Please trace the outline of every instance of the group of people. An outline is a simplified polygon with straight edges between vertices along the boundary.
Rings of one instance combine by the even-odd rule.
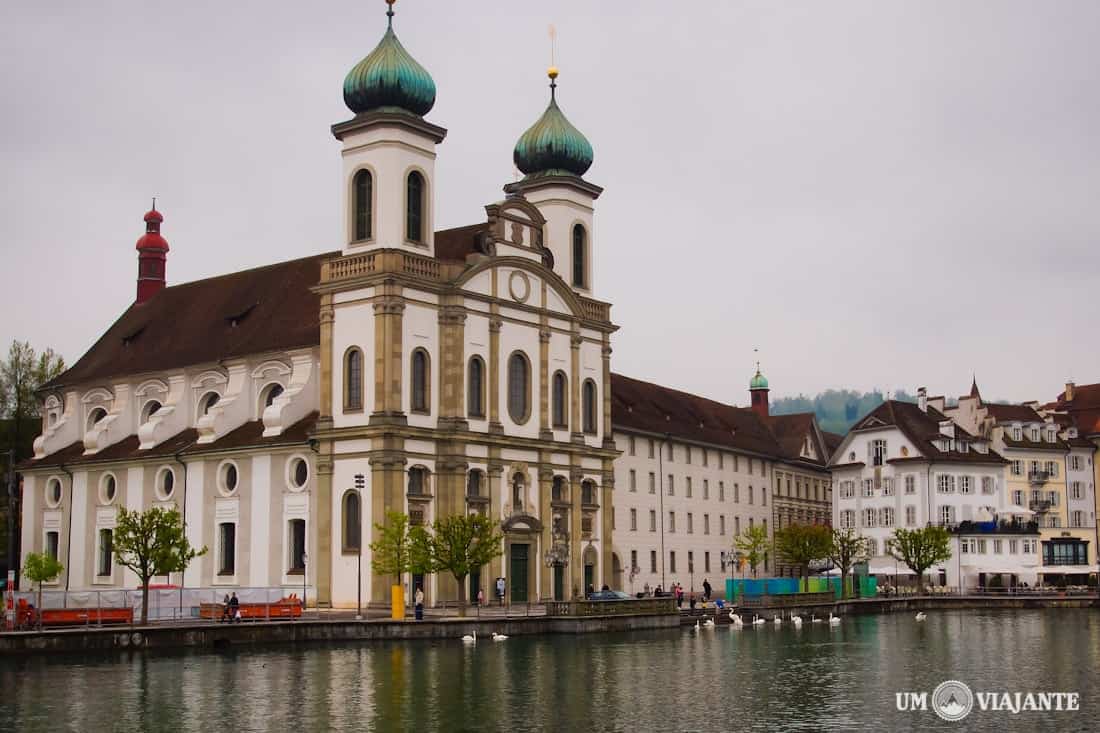
[[[644,597],[675,597],[678,608],[682,608],[685,596],[685,592],[681,584],[677,583],[673,583],[668,590],[663,589],[661,585],[658,585],[652,590],[647,582],[644,587]],[[703,590],[702,599],[705,602],[710,602],[712,594],[712,587],[708,579],[705,578],[702,585]],[[693,609],[697,599],[695,593],[691,592],[688,596],[691,606]]]
[[[231,596],[228,594],[224,597],[223,604],[223,612],[219,622],[228,621],[228,624],[241,621],[240,603],[234,591]]]

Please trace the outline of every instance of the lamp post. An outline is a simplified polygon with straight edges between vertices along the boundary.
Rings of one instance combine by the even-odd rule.
[[[363,474],[355,474],[354,479],[354,483],[357,494],[359,511],[356,520],[358,524],[356,528],[357,546],[357,609],[356,620],[362,620],[362,604],[361,600],[362,580],[361,570],[362,566],[362,523],[361,519],[362,513],[362,494],[365,487],[365,478]]]
[[[307,579],[308,575],[307,572],[308,554],[304,550],[301,557],[302,558],[303,572],[303,585],[302,606],[303,616],[306,610],[307,588]]]

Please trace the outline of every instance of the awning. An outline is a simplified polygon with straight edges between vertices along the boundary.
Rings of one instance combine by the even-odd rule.
[[[1022,506],[1016,505],[1011,505],[1004,512],[1000,512],[1004,514],[1017,515],[1024,515],[1029,516],[1034,515],[1034,512]]]
[[[1088,574],[1100,572],[1100,566],[1096,565],[1058,565],[1054,566],[1042,566],[1038,569],[1042,574],[1047,575],[1080,574]]]

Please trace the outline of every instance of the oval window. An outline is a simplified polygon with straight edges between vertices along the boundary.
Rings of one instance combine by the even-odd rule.
[[[236,466],[231,463],[230,464],[226,464],[223,470],[223,485],[226,492],[233,492],[237,488],[238,478],[238,474]]]
[[[309,471],[307,462],[301,458],[294,459],[291,469],[291,480],[294,488],[300,488],[304,487],[308,479],[308,475]]]

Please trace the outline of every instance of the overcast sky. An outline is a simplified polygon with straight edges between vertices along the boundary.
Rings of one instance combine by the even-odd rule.
[[[986,397],[1052,400],[1066,380],[1100,382],[1097,293],[1100,282],[1100,3],[1091,0],[786,2],[398,1],[395,27],[402,42],[435,78],[439,96],[427,119],[450,130],[437,160],[437,227],[476,223],[513,177],[511,147],[545,107],[550,22],[558,27],[559,104],[596,150],[587,179],[606,188],[595,209],[595,296],[613,303],[615,371],[745,405],[757,347],[775,397],[838,387],[966,392],[974,371]],[[59,349],[71,364],[133,300],[141,217],[155,194],[165,218],[170,284],[340,248],[340,157],[328,126],[349,117],[341,92],[344,74],[376,45],[385,27],[383,0],[6,1],[0,9],[0,240],[4,275],[0,289],[0,344],[16,338]]]

